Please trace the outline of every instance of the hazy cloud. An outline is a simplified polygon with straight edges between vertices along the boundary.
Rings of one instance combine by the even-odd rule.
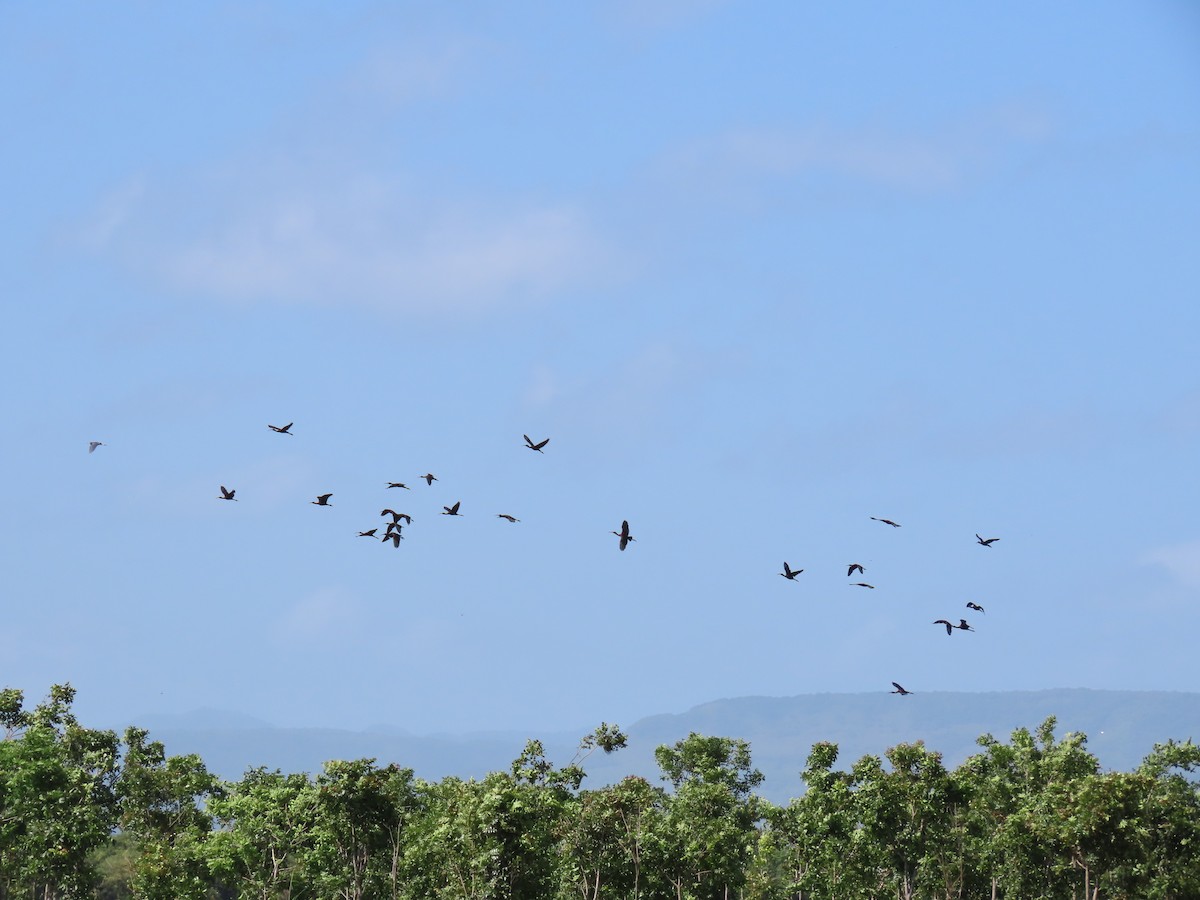
[[[361,633],[362,605],[345,589],[338,587],[317,589],[284,612],[275,627],[273,637],[282,643],[323,643],[357,637]]]
[[[402,179],[342,174],[318,169],[280,174],[242,171],[169,188],[140,185],[112,193],[82,232],[85,245],[185,294],[244,301],[346,305],[426,314],[475,312],[511,302],[526,302],[594,275],[604,254],[582,213],[568,206],[430,198]]]
[[[728,4],[729,0],[620,0],[611,7],[611,12],[622,26],[642,30],[654,30],[675,27],[705,15],[718,8]]]
[[[1200,539],[1157,548],[1143,554],[1140,561],[1144,564],[1161,566],[1177,581],[1190,588],[1200,588]]]
[[[1041,141],[1051,132],[1048,118],[1034,110],[1014,106],[995,109],[933,132],[901,132],[894,129],[871,127],[846,128],[827,125],[735,129],[696,141],[679,149],[668,161],[668,167],[689,181],[702,181],[723,190],[749,189],[761,181],[774,182],[810,174],[836,174],[852,180],[899,190],[923,192],[956,188],[1002,151],[1015,144]]]

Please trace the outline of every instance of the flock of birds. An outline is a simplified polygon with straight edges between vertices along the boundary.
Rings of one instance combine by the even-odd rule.
[[[380,511],[380,517],[391,517],[381,537],[378,526],[357,532],[359,537],[377,538],[384,544],[390,543],[398,549],[403,538],[403,528],[413,522],[410,514],[387,508]],[[623,520],[619,531],[610,531],[618,540],[619,551],[625,551],[630,543],[635,542],[628,520]],[[955,630],[970,631],[976,630],[961,616],[957,624],[945,618],[934,620],[932,624],[945,626],[946,635],[952,635]],[[526,434],[522,437],[528,449],[542,454],[550,439],[546,438],[536,442]],[[791,582],[806,570],[792,568],[785,559],[780,575]],[[236,502],[236,490],[220,484],[218,499]],[[268,428],[275,433],[292,436],[293,421],[281,426],[267,424]],[[318,494],[310,504],[330,508],[332,493]],[[865,574],[865,567],[859,563],[850,563],[847,568],[847,578]],[[460,516],[461,501],[443,507],[442,515]],[[980,545],[989,548],[1000,539],[996,537],[985,538],[976,532],[976,542]],[[906,696],[914,693],[893,680],[891,693]],[[900,524],[890,519],[871,516],[871,520],[899,529]],[[404,482],[386,482],[386,489],[412,490]],[[508,513],[497,513],[496,517],[513,524],[519,523],[520,519]],[[438,480],[434,474],[426,473],[419,476],[429,487]],[[968,600],[966,607],[974,612],[985,613],[984,606]],[[863,581],[849,582],[850,586],[874,590],[875,585]],[[99,441],[89,441],[88,453],[94,453],[97,448],[106,445]]]
[[[952,635],[954,630],[975,631],[965,618],[960,618],[957,624],[945,619],[934,620],[931,624],[944,625],[947,635]],[[789,562],[785,560],[780,575],[790,581],[795,581],[798,575],[804,572],[804,568],[792,569]],[[865,575],[865,567],[859,563],[850,563],[847,568],[847,577],[853,577],[856,572],[860,575]],[[1000,539],[996,537],[984,538],[976,532],[976,544],[989,548]],[[892,684],[894,688],[890,693],[905,696],[914,693],[893,680]],[[871,516],[871,519],[898,529],[900,524],[890,519]],[[965,606],[975,612],[985,613],[984,606],[969,600]],[[850,583],[849,585],[874,590],[875,586],[864,581]]]
[[[392,543],[394,548],[399,548],[404,525],[411,525],[412,515],[388,508],[380,511],[380,517],[390,516],[391,521],[386,524],[384,535],[378,536],[378,526],[357,533],[359,537],[377,538],[384,543]],[[630,535],[628,522],[623,520],[621,532],[611,532],[620,538],[619,548],[624,551],[628,543],[635,539]],[[542,454],[549,441],[549,437],[535,443],[528,435],[523,435],[526,447]],[[272,432],[292,436],[294,421],[282,426],[266,425]],[[236,501],[236,491],[221,484],[218,499]],[[331,507],[332,492],[318,495],[311,505]],[[460,516],[461,501],[456,501],[451,505],[443,507],[442,515]],[[386,489],[412,490],[404,482],[387,482]],[[496,513],[497,517],[513,524],[519,523],[520,519],[508,513]],[[419,476],[429,486],[439,479],[433,474],[427,473]],[[93,441],[89,443],[89,453],[93,452],[103,442]]]

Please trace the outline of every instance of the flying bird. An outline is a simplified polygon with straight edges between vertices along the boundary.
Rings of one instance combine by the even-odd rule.
[[[327,494],[318,495],[317,499],[311,502],[312,505],[330,506],[328,502],[329,499],[332,495],[332,493],[325,493]]]
[[[395,548],[399,548],[399,543],[404,537],[397,531],[395,532],[390,532],[381,539],[384,542],[391,540]]]
[[[623,520],[620,532],[613,531],[612,533],[620,538],[619,544],[620,550],[624,551],[629,543],[636,540],[630,534],[629,525],[627,520]]]
[[[528,448],[539,452],[543,452],[543,448],[548,444],[549,438],[543,440],[535,444],[528,435],[523,435],[525,441]]]
[[[932,624],[942,624],[945,626],[947,635],[951,635],[953,630],[956,626],[947,620],[943,619],[935,620]]]
[[[451,506],[444,506],[443,508],[444,512],[441,514],[455,516],[459,515],[458,511],[461,503],[461,501],[457,501]]]
[[[967,623],[965,619],[960,618],[960,621],[958,625],[954,626],[955,627],[962,630],[973,631],[975,630]]]
[[[978,612],[985,613],[984,607],[973,602],[968,601],[966,604],[966,607],[973,610]]]
[[[407,485],[403,483],[399,483],[389,482],[386,487],[390,489],[393,488],[409,489]]]
[[[783,562],[784,571],[779,574],[789,580],[794,580],[796,576],[804,571],[803,569],[795,570],[791,569],[787,561]]]
[[[875,589],[875,586],[867,583],[861,582],[853,583],[849,586],[857,586],[870,589]]]
[[[992,538],[984,539],[977,533],[976,535],[977,541],[981,546],[989,547],[995,542],[999,540],[999,538]]]
[[[879,518],[873,516],[869,517],[873,520],[878,521],[896,528],[902,527],[899,524],[889,519],[883,518]]]
[[[861,574],[865,574],[864,568],[861,564],[853,563],[855,564],[850,564],[848,568],[847,577],[852,576],[856,570]]]
[[[102,442],[98,441],[89,441],[89,447],[88,452],[93,453],[97,447],[104,446],[106,445]]]
[[[504,519],[511,523],[516,523],[520,521],[519,519],[511,515],[507,514],[497,514],[497,517]]]
[[[893,681],[892,683],[895,689],[896,690],[891,691],[892,694],[907,695],[911,694],[912,692],[906,689],[898,683]]]
[[[362,531],[358,532],[358,536],[373,537],[377,534],[377,528],[373,528],[367,531]]]
[[[288,424],[282,427],[268,424],[268,428],[277,433],[291,435],[290,429],[295,422],[289,422]]]
[[[229,490],[224,486],[220,486],[221,496],[217,499],[230,500],[236,500],[235,496],[236,490]]]
[[[393,524],[398,523],[401,519],[405,520],[406,524],[411,524],[412,520],[411,516],[405,513],[400,513],[388,508],[380,511],[380,516],[391,515]]]
[[[438,480],[433,474],[428,473],[419,477],[423,478],[428,483],[426,484],[431,486],[434,481]]]

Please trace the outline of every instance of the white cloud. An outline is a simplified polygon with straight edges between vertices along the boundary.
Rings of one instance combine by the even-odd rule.
[[[1157,548],[1143,554],[1140,561],[1144,564],[1161,566],[1178,582],[1190,588],[1200,588],[1200,539]]]
[[[424,98],[445,96],[456,88],[479,54],[480,46],[478,42],[464,38],[456,38],[435,43],[390,45],[375,48],[350,72],[341,86],[342,92],[348,95],[364,95],[373,99],[382,98],[393,103],[405,103]]]
[[[283,614],[274,629],[273,637],[284,644],[317,642],[325,644],[332,640],[344,640],[357,637],[362,633],[363,610],[361,604],[343,588],[331,587],[316,590],[294,605]]]
[[[703,16],[719,7],[727,4],[729,0],[621,0],[612,7],[611,11],[624,26],[641,30],[655,30],[676,27]]]
[[[175,190],[145,186],[118,192],[104,204],[84,232],[86,245],[186,294],[234,300],[355,306],[426,314],[478,312],[503,304],[527,302],[597,275],[604,253],[581,213],[565,205],[505,204],[434,198],[397,178],[354,176],[322,170],[271,172],[261,170],[192,180],[190,188]]]
[[[839,128],[826,125],[735,129],[694,142],[673,154],[668,166],[690,181],[704,181],[724,190],[765,180],[772,182],[813,173],[836,174],[855,181],[902,190],[922,192],[957,188],[1003,150],[1017,143],[1038,142],[1051,130],[1045,115],[1016,106],[994,109],[970,119],[946,126],[933,133],[906,133],[884,128]]]

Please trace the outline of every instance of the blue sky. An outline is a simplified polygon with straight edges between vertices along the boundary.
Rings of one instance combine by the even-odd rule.
[[[842,4],[617,0],[605,3],[284,3],[3,5],[0,9],[0,293],[4,298],[4,682],[35,697],[69,679],[89,721],[125,725],[143,714],[211,707],[255,714],[280,725],[397,726],[417,732],[588,727],[733,696],[888,690],[894,678],[915,692],[1070,687],[1200,690],[1200,525],[1196,520],[1200,421],[1200,11],[1191,3]],[[387,506],[414,516],[399,549],[358,537]],[[948,638],[931,620],[963,615],[977,628]],[[861,561],[874,591],[848,586],[848,563]],[[637,539],[623,554],[611,533],[625,518]],[[521,435],[551,439],[543,455],[525,449]],[[794,583],[778,577],[784,560],[806,570]]]

